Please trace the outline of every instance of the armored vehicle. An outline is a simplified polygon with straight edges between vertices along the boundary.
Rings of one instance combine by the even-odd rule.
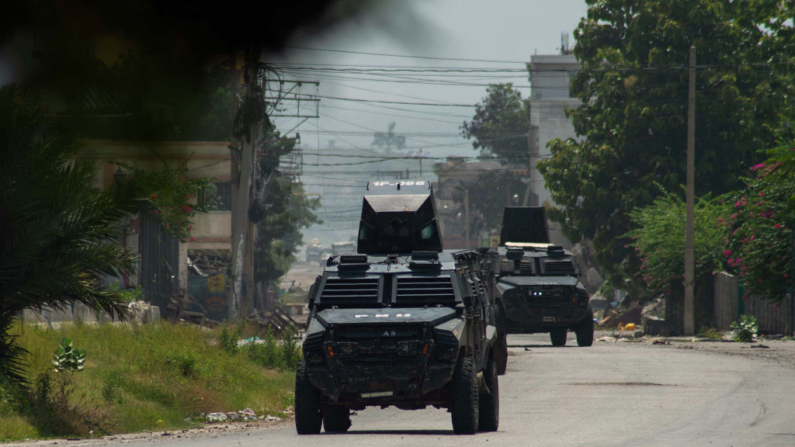
[[[482,263],[483,271],[496,304],[498,325],[508,333],[549,333],[553,347],[566,345],[568,329],[575,331],[578,346],[591,346],[593,342],[593,312],[589,304],[589,295],[579,280],[580,271],[577,263],[570,252],[550,243],[544,208],[536,207],[505,207],[500,247],[485,249]]]
[[[310,316],[302,347],[303,358],[297,368],[295,398],[296,427],[299,434],[317,434],[323,426],[326,432],[344,432],[351,426],[350,412],[368,407],[396,407],[409,410],[433,407],[450,409],[454,433],[497,430],[499,419],[499,376],[505,373],[507,357],[506,337],[496,329],[494,309],[481,275],[479,253],[475,251],[443,251],[430,184],[425,181],[397,182],[370,182],[365,193],[358,235],[358,252],[330,257],[322,275],[317,278],[309,293]]]

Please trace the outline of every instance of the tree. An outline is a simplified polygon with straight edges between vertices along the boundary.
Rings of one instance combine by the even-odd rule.
[[[394,133],[394,129],[396,126],[396,122],[391,122],[388,127],[388,131],[386,133],[382,132],[376,132],[374,135],[374,139],[371,145],[381,148],[385,147],[388,153],[391,151],[392,146],[394,146],[398,149],[403,149],[405,146],[405,136],[398,135]]]
[[[82,303],[97,311],[105,311],[113,315],[124,316],[126,305],[120,298],[118,289],[101,285],[98,280],[102,275],[117,276],[135,271],[135,255],[119,244],[115,224],[135,207],[132,200],[120,201],[116,191],[102,191],[94,187],[95,164],[78,157],[79,146],[74,138],[46,120],[46,112],[34,104],[14,86],[0,87],[0,379],[23,381],[23,351],[7,334],[8,329],[24,309],[40,309],[45,306],[62,308],[76,302]]]
[[[686,207],[683,188],[678,195],[661,189],[661,194],[650,205],[635,209],[629,214],[635,228],[625,236],[631,241],[627,248],[633,249],[640,262],[635,277],[641,279],[647,293],[665,295],[669,306],[673,309],[668,318],[683,326],[683,309],[684,288],[685,228]],[[723,254],[728,231],[718,222],[725,214],[727,208],[721,198],[716,199],[708,195],[697,200],[694,209],[694,237],[695,295],[698,302],[696,318],[700,325],[709,325],[711,304],[713,275],[725,266]]]
[[[504,208],[507,204],[514,206],[521,204],[526,187],[521,181],[520,174],[505,170],[485,171],[478,176],[476,180],[464,183],[457,187],[452,195],[452,199],[456,204],[458,211],[463,218],[464,208],[464,193],[468,190],[470,208],[469,212],[470,218],[470,235],[473,242],[478,240],[477,236],[483,232],[497,231],[501,228]]]
[[[795,84],[788,64],[793,61],[792,28],[787,22],[795,7],[778,2],[725,2],[717,0],[587,0],[590,9],[575,31],[577,42],[574,53],[583,66],[572,83],[572,90],[584,104],[568,113],[581,140],[554,140],[549,146],[553,157],[537,165],[559,208],[550,213],[570,240],[592,239],[598,260],[614,284],[621,284],[627,275],[637,272],[640,264],[624,237],[634,226],[629,216],[634,208],[649,205],[659,194],[657,184],[674,191],[684,181],[687,113],[687,66],[689,46],[696,45],[698,56],[697,93],[696,146],[696,194],[702,196],[709,192],[718,195],[742,186],[738,178],[759,160],[756,149],[792,139],[794,128],[788,124],[794,113]]]
[[[769,151],[770,159],[753,167],[754,176],[744,179],[746,185],[743,189],[727,194],[725,198],[732,212],[719,222],[731,232],[724,255],[727,262],[744,281],[748,292],[777,302],[783,299],[790,284],[793,240],[792,227],[795,223],[795,150],[795,144],[788,144]]]
[[[461,129],[463,136],[468,139],[473,139],[473,147],[480,150],[481,155],[499,157],[503,163],[525,163],[529,154],[527,136],[529,129],[529,99],[523,99],[520,92],[512,88],[512,84],[492,84],[487,87],[487,95],[478,103],[472,121],[462,123]]]
[[[255,257],[255,279],[258,284],[257,290],[264,291],[285,274],[296,260],[295,254],[303,242],[300,230],[322,221],[313,213],[320,205],[320,199],[306,197],[303,186],[278,177],[279,157],[293,151],[296,143],[295,139],[283,137],[276,129],[270,128],[267,135],[265,156],[260,158],[260,169],[264,178],[270,179],[267,185],[260,185],[268,193],[261,195],[262,199],[249,211],[253,221],[257,223],[257,239]]]

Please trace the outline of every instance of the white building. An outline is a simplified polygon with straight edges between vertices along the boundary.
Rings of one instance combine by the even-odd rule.
[[[530,66],[531,98],[529,143],[531,159],[530,190],[529,206],[556,206],[544,181],[536,166],[538,162],[551,156],[548,143],[557,138],[564,139],[576,137],[571,120],[566,117],[566,110],[576,108],[581,104],[580,100],[571,94],[570,85],[580,66],[574,55],[568,54],[558,55],[532,55]],[[557,224],[550,223],[550,235],[553,241],[568,246],[572,245],[561,234]]]

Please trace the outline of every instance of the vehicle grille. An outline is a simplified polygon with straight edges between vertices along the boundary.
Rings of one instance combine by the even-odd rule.
[[[451,278],[448,276],[434,277],[403,277],[397,276],[397,289],[395,299],[396,304],[404,306],[418,306],[442,304],[443,305],[451,305],[455,303],[455,293],[453,287]]]
[[[558,260],[542,259],[543,273],[546,275],[572,275],[576,274],[574,264],[572,260]]]
[[[379,287],[378,278],[341,278],[329,277],[326,281],[320,296],[320,303],[326,305],[352,305],[375,304],[379,302],[378,291]]]

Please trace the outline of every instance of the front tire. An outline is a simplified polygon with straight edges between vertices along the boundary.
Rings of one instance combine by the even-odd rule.
[[[497,431],[499,424],[499,385],[496,365],[493,359],[490,359],[483,373],[485,382],[490,392],[489,394],[481,394],[479,397],[479,408],[478,431]]]
[[[452,392],[451,413],[453,429],[456,434],[474,434],[477,430],[479,418],[479,394],[477,378],[474,369],[474,363],[472,358],[464,357],[459,357],[451,384]]]
[[[342,433],[347,432],[351,425],[350,410],[346,407],[342,406],[326,407],[323,412],[323,426],[326,433]]]
[[[577,342],[578,346],[583,347],[588,347],[592,346],[594,337],[594,330],[593,313],[589,312],[586,317],[579,325],[576,330],[576,334]]]
[[[550,338],[552,345],[556,347],[561,347],[566,345],[567,339],[567,329],[555,329],[550,332]]]
[[[320,409],[320,400],[318,391],[310,384],[306,369],[304,360],[300,360],[296,371],[295,398],[295,421],[297,433],[301,435],[310,434],[316,434],[320,433],[322,421],[323,421]]]

